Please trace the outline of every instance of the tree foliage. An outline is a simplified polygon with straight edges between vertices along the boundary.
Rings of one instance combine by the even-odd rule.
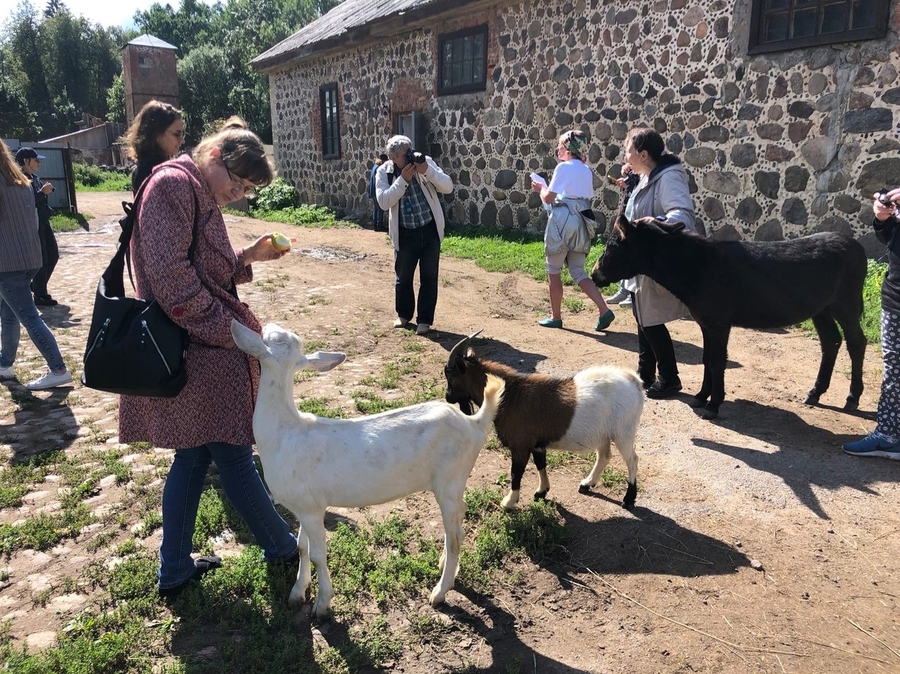
[[[44,0],[43,10],[38,10],[31,0],[22,0],[0,33],[0,127],[6,136],[17,136],[30,140],[73,131],[83,112],[113,121],[125,121],[120,47],[139,34],[148,33],[177,47],[180,96],[190,140],[196,141],[216,120],[239,114],[266,140],[271,140],[271,123],[267,77],[254,73],[250,61],[336,5],[339,0],[228,0],[210,5],[200,0],[182,0],[178,3],[157,2],[133,16],[137,31],[102,27],[72,13],[63,0]]]

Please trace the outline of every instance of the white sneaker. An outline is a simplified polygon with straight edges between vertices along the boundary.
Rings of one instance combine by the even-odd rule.
[[[8,367],[0,367],[0,380],[6,380],[15,379],[16,376],[12,365]]]
[[[426,323],[419,323],[416,328],[416,335],[424,335],[431,331],[431,325]]]
[[[629,299],[630,301],[630,292],[624,288],[620,286],[617,292],[612,296],[606,300],[606,304],[618,304],[623,302],[624,300]]]
[[[628,307],[632,306],[633,302],[631,296],[628,297],[620,302],[619,301],[619,306],[622,307]]]
[[[55,374],[49,371],[38,379],[27,384],[26,388],[30,390],[44,390],[68,384],[72,382],[71,374],[67,371],[60,374]]]
[[[409,324],[409,320],[398,317],[398,318],[394,320],[393,325],[394,328],[406,328]]]

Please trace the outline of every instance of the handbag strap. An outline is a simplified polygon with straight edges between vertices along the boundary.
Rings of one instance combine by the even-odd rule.
[[[134,217],[125,219],[131,225],[126,229],[124,225],[119,240],[119,249],[113,259],[114,263],[119,256],[124,256],[129,278],[132,288],[136,290],[132,274],[130,246],[134,225],[136,221],[141,198],[149,180],[149,176],[141,184],[132,203],[123,202],[123,207],[129,215],[134,212]],[[199,201],[196,190],[192,190],[194,198],[194,217],[192,227],[192,236],[187,256],[189,261],[193,263],[197,242],[199,215]],[[166,167],[176,168],[190,177],[190,172],[185,168],[176,164],[170,164]]]

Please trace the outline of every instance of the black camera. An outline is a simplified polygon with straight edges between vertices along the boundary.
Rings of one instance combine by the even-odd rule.
[[[426,156],[422,153],[409,148],[405,155],[405,159],[407,163],[411,163],[420,164],[426,163]]]
[[[889,188],[883,188],[878,191],[878,200],[881,204],[887,206],[891,206],[895,204],[888,198]]]

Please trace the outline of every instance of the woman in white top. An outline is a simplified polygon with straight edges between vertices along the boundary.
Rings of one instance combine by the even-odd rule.
[[[541,327],[562,328],[561,308],[563,291],[561,272],[563,264],[567,265],[573,280],[597,306],[600,316],[594,330],[604,331],[614,319],[614,314],[607,306],[602,296],[585,271],[584,264],[594,236],[596,224],[591,209],[591,201],[593,194],[593,172],[583,163],[583,153],[586,149],[587,139],[585,133],[579,130],[572,130],[565,133],[559,138],[557,153],[559,161],[549,185],[532,182],[532,189],[540,193],[542,202],[552,207],[544,236],[546,263],[552,316],[538,321]]]

